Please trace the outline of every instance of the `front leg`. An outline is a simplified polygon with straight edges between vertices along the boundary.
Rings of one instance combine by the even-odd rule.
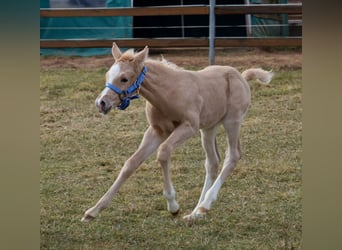
[[[198,128],[190,125],[190,123],[185,123],[180,125],[179,125],[161,145],[158,151],[157,158],[161,165],[164,179],[164,183],[163,194],[167,200],[167,207],[168,211],[174,215],[179,212],[179,206],[175,198],[176,197],[176,193],[173,186],[171,179],[170,172],[170,162],[171,154],[175,148],[194,135]]]
[[[147,158],[149,156],[155,151],[163,140],[154,129],[150,126],[146,131],[144,135],[143,139],[137,151],[126,161],[117,178],[110,188],[96,204],[96,205],[87,210],[84,215],[81,221],[86,222],[91,220],[95,218],[100,212],[102,210],[108,206],[110,202],[123,184],[131,175]]]

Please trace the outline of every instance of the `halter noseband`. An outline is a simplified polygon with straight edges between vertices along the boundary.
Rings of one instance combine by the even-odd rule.
[[[128,89],[124,90],[124,91],[115,86],[111,83],[106,83],[106,87],[107,87],[119,95],[121,102],[118,106],[119,109],[122,110],[126,109],[130,104],[130,100],[139,98],[139,90],[143,81],[144,81],[147,70],[146,66],[144,66],[141,73],[140,74],[137,79]],[[132,94],[137,91],[137,95],[132,95]]]

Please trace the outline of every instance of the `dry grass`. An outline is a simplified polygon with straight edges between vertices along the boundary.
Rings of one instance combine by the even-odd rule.
[[[181,210],[179,217],[172,217],[166,210],[166,202],[162,194],[162,175],[154,155],[145,162],[123,187],[108,208],[102,212],[96,220],[88,224],[82,224],[80,220],[85,210],[100,198],[112,183],[126,159],[132,154],[137,147],[147,126],[144,114],[144,100],[134,100],[128,110],[111,112],[107,117],[97,114],[94,105],[95,96],[103,89],[105,68],[83,69],[41,69],[41,131],[40,135],[41,147],[41,182],[40,186],[41,204],[41,249],[299,249],[301,238],[301,169],[302,165],[301,132],[301,69],[275,68],[276,75],[271,85],[266,87],[255,84],[251,84],[253,94],[251,107],[242,128],[243,157],[231,176],[222,187],[217,201],[205,219],[200,221],[189,227],[182,221],[182,216],[193,209],[199,197],[204,178],[204,154],[201,147],[199,136],[193,138],[177,150],[172,157],[172,174]],[[217,136],[222,156],[226,145],[226,139],[222,128]]]

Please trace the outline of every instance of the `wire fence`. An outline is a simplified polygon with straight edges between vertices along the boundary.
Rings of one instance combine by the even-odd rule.
[[[62,39],[41,39],[40,48],[101,48],[110,47],[114,41],[121,47],[142,47],[146,45],[157,48],[166,47],[208,47],[212,48],[219,47],[296,46],[301,46],[302,38],[300,33],[294,35],[290,33],[286,34],[284,30],[289,30],[295,25],[298,31],[301,27],[302,4],[261,4],[239,5],[215,5],[215,1],[210,1],[210,5],[182,6],[166,6],[122,8],[60,8],[40,9],[40,18],[76,18],[80,19],[92,17],[113,18],[123,17],[132,19],[129,23],[120,24],[120,21],[114,25],[109,21],[104,25],[97,25],[90,22],[79,22],[74,26],[65,27],[61,26],[41,26],[41,32],[52,31],[87,31],[95,33],[99,31],[114,35],[110,38],[92,37]],[[255,23],[251,22],[251,15],[268,18],[271,22]],[[222,23],[222,19],[228,19],[237,16],[243,17],[240,21],[236,23]],[[131,37],[117,37],[118,31],[126,31],[130,31]],[[197,22],[184,22],[185,18],[197,17]],[[153,21],[149,25],[141,24],[147,17]],[[256,35],[252,33],[261,28],[266,33]],[[172,20],[172,23],[161,24],[161,20]],[[287,22],[277,22],[285,16]],[[274,35],[272,30],[278,29],[280,33]]]
[[[40,14],[42,18],[51,17],[104,17],[120,17],[125,16],[133,18],[138,17],[140,22],[145,17],[170,18],[176,15],[184,21],[173,20],[179,24],[166,25],[154,25],[142,26],[137,23],[131,22],[129,26],[120,26],[116,24],[107,23],[108,26],[80,26],[80,21],[77,26],[59,27],[50,26],[48,27],[41,27],[41,31],[52,30],[86,30],[90,31],[103,30],[111,30],[116,31],[118,30],[129,29],[133,32],[139,30],[147,30],[152,31],[158,29],[163,29],[164,31],[177,29],[181,30],[184,36],[184,30],[199,29],[209,29],[211,24],[186,24],[183,19],[185,15],[202,15],[204,20],[207,18],[203,15],[209,15],[209,6],[166,6],[161,7],[146,7],[124,8],[99,8],[41,9]],[[268,14],[268,19],[279,18],[279,14],[284,14],[289,16],[297,16],[302,14],[302,4],[270,4],[272,5],[261,4],[257,5],[243,5],[215,6],[215,13],[216,17],[221,17],[228,18],[234,15],[246,16],[246,20],[252,14]],[[285,23],[268,23],[256,24],[244,22],[229,24],[220,24],[216,21],[215,29],[242,29],[247,30],[261,27],[265,29],[270,28],[285,28],[289,29],[294,24],[301,27],[301,20],[292,21],[293,19]],[[202,37],[209,35],[204,33]],[[286,39],[286,34],[282,36]],[[140,37],[131,37],[135,39]],[[199,22],[203,23],[203,19]],[[167,35],[167,32],[163,32]],[[219,33],[217,36],[220,37]],[[264,36],[269,36],[268,34]]]

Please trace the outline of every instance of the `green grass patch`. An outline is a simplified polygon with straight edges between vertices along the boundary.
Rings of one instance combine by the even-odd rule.
[[[252,96],[252,104],[243,125],[241,135],[243,154],[238,166],[224,184],[215,203],[206,218],[189,227],[183,222],[182,216],[192,211],[198,200],[204,180],[204,156],[199,136],[192,138],[174,152],[172,159],[172,177],[181,209],[180,216],[172,217],[166,210],[166,202],[162,194],[162,179],[161,170],[155,159],[155,155],[151,156],[124,185],[109,207],[100,214],[93,222],[86,224],[80,222],[83,213],[99,199],[114,181],[125,161],[137,148],[147,126],[144,111],[144,100],[135,100],[126,111],[115,111],[106,116],[99,115],[94,104],[94,100],[103,88],[105,68],[86,70],[74,69],[42,70],[40,82],[40,141],[41,177],[40,181],[41,223],[41,249],[299,249],[301,240],[301,220],[302,216],[301,197],[302,137],[301,70],[277,71],[273,81],[268,87],[251,82]],[[226,148],[226,138],[223,129],[218,130],[218,142],[222,157]]]

